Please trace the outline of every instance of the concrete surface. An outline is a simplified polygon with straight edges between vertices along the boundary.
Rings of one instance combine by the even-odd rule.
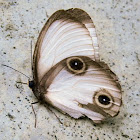
[[[100,48],[100,54],[103,61],[105,61],[118,76],[123,89],[123,104],[121,108],[120,113],[117,117],[111,119],[104,123],[98,125],[93,123],[88,118],[76,120],[62,114],[53,108],[53,110],[59,117],[63,123],[63,125],[60,124],[54,115],[42,105],[37,104],[33,106],[37,115],[37,128],[34,128],[34,115],[32,112],[31,103],[36,101],[36,98],[26,84],[18,84],[19,81],[26,82],[29,80],[22,75],[8,68],[0,66],[0,83],[1,87],[0,94],[0,140],[105,140],[136,140],[140,139],[140,7],[140,2],[137,0],[62,0],[0,0],[0,64],[6,64],[30,76],[31,76],[31,63],[30,58],[31,54],[30,43],[33,42],[33,48],[35,44],[40,31],[44,24],[51,14],[60,9],[79,8],[83,9],[88,12],[94,21],[96,27]]]

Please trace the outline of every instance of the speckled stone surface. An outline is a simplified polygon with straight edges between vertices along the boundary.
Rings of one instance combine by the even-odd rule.
[[[21,0],[0,0],[0,64],[6,64],[30,76],[31,76],[31,46],[30,48],[31,40],[34,47],[41,29],[46,21],[55,11],[60,9],[79,8],[83,9],[90,14],[96,27],[99,42],[101,59],[107,63],[110,67],[118,76],[122,86],[123,102],[120,112],[118,116],[101,124],[93,124],[88,118],[76,120],[61,113],[54,109],[52,109],[62,121],[63,125],[60,124],[52,112],[51,112],[42,105],[37,104],[33,106],[37,115],[37,128],[34,128],[34,115],[32,111],[31,103],[36,101],[36,99],[27,85],[16,83],[19,82],[28,82],[27,78],[11,69],[1,66],[0,67],[0,88],[1,86],[0,95],[0,140],[105,140],[136,140],[140,139],[140,7],[140,2],[136,0],[79,0]]]

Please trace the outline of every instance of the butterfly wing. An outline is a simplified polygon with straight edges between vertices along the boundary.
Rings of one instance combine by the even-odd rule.
[[[87,116],[95,122],[99,122],[104,119],[110,116],[114,116],[118,113],[121,103],[121,94],[120,87],[117,81],[115,74],[111,72],[107,66],[99,61],[99,57],[98,48],[97,38],[94,25],[89,15],[83,11],[79,9],[71,9],[66,11],[62,10],[58,11],[50,17],[50,18],[43,28],[38,40],[34,54],[34,77],[37,87],[35,94],[37,97],[42,96],[44,100],[60,110],[65,113],[66,113],[75,118],[78,118],[83,116]]]
[[[60,61],[68,57],[77,55],[84,56],[88,56],[94,60],[96,59],[98,60],[99,59],[97,38],[94,25],[91,19],[87,13],[79,9],[71,9],[66,11],[62,10],[58,11],[51,16],[43,28],[39,36],[35,49],[33,61],[34,61],[34,78],[38,77],[37,78],[36,80],[40,80],[46,72]]]

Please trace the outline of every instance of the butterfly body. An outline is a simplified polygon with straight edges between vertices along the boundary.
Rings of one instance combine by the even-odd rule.
[[[78,118],[86,116],[95,122],[100,122],[106,118],[115,116],[118,112],[121,105],[121,89],[116,76],[109,68],[105,63],[99,61],[98,43],[94,25],[91,19],[87,13],[80,9],[71,9],[66,11],[62,10],[58,11],[51,16],[43,28],[40,34],[35,48],[33,60],[33,74],[34,80],[29,82],[29,84],[38,100],[48,103],[64,113],[70,115],[71,117]]]

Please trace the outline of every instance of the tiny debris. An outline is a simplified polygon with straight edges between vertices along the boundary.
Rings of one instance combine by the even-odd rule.
[[[6,115],[11,119],[9,120],[13,120],[15,117],[9,113]]]
[[[129,138],[129,136],[125,134],[122,134],[123,137],[128,138]]]

